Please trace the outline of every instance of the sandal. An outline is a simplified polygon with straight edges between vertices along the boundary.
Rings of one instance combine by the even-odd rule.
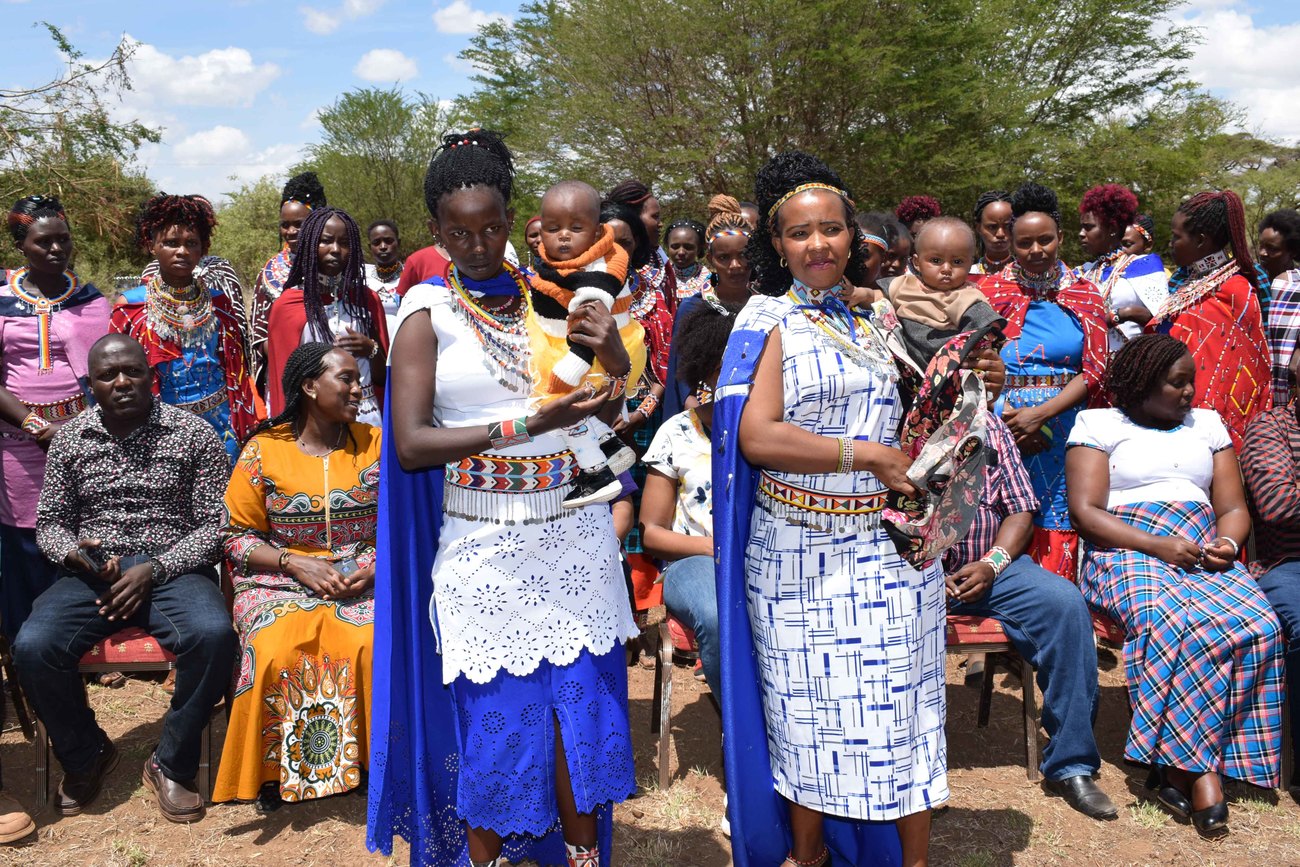
[[[121,672],[106,672],[99,675],[98,680],[99,685],[103,687],[117,689],[125,686],[127,681],[126,675]]]
[[[815,858],[809,861],[802,861],[795,859],[792,853],[788,854],[786,859],[782,863],[781,867],[830,867],[831,863],[831,859],[829,848],[824,846],[822,852]]]

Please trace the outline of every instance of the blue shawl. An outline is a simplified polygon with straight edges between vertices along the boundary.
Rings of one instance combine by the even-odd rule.
[[[411,845],[411,864],[438,867],[464,867],[469,864],[466,828],[456,811],[458,732],[450,687],[443,686],[441,664],[429,615],[432,575],[442,520],[444,469],[441,465],[407,472],[399,463],[392,434],[391,401],[385,401],[380,477],[372,688],[371,749],[368,792],[367,848],[391,856],[394,836],[404,837]],[[558,825],[543,837],[507,836],[502,853],[512,864],[530,858],[545,866],[567,864],[563,837]],[[613,812],[608,804],[597,810],[601,866],[611,865]],[[426,282],[443,285],[438,277]]]
[[[713,425],[713,503],[722,681],[726,684],[722,700],[724,760],[734,867],[772,867],[780,864],[789,851],[791,840],[787,803],[774,789],[754,643],[746,606],[745,558],[757,485],[757,471],[742,455],[738,441],[739,422],[750,392],[758,360],[770,333],[789,309],[789,301],[756,296],[739,315],[727,346],[715,398]],[[825,836],[837,864],[894,867],[901,864],[901,848],[895,824],[826,817]]]

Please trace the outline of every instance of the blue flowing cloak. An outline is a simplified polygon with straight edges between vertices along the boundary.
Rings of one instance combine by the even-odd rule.
[[[777,867],[789,852],[791,839],[787,801],[775,791],[766,734],[760,679],[746,603],[745,558],[757,485],[757,471],[742,455],[738,441],[739,422],[750,393],[757,362],[772,329],[778,324],[783,307],[767,299],[755,299],[740,313],[725,352],[714,408],[713,509],[722,680],[726,685],[722,701],[724,761],[734,867]],[[888,867],[902,865],[901,847],[894,822],[873,822],[827,816],[824,835],[837,864]]]
[[[444,468],[440,466],[406,472],[398,460],[392,435],[391,400],[384,407],[377,541],[370,762],[368,791],[367,848],[391,856],[394,836],[404,837],[411,845],[411,864],[435,867],[466,867],[469,863],[465,825],[456,812],[458,776],[458,733],[450,689],[442,683],[441,662],[429,616],[433,568],[442,520]],[[563,837],[558,825],[542,837],[506,836],[502,855],[514,864],[529,858],[543,865],[567,864]],[[607,804],[596,810],[602,867],[612,864],[613,809]]]

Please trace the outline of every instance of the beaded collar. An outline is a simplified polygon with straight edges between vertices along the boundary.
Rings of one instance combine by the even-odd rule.
[[[809,320],[834,348],[861,365],[895,378],[897,374],[888,351],[872,329],[869,312],[850,310],[840,298],[835,289],[815,290],[795,279],[785,297]]]
[[[1017,259],[1007,269],[1012,279],[1035,300],[1053,300],[1057,292],[1075,282],[1076,276],[1072,270],[1058,260],[1055,272],[1050,270],[1041,275],[1035,275],[1025,271]]]
[[[1204,276],[1228,263],[1230,259],[1225,251],[1220,250],[1194,262],[1188,269],[1190,274],[1194,278]]]
[[[217,320],[210,293],[196,276],[189,286],[179,290],[172,287],[163,280],[160,275],[151,275],[145,282],[146,291],[145,308],[146,319],[150,329],[159,339],[188,347],[204,345],[215,330]]]
[[[1158,314],[1158,319],[1165,320],[1172,318],[1214,292],[1220,285],[1239,272],[1237,261],[1224,258],[1224,262],[1218,268],[1198,276],[1194,274],[1179,285],[1177,289],[1165,302]],[[1204,259],[1195,264],[1207,261]],[[1179,276],[1176,271],[1175,278]]]
[[[380,282],[387,283],[392,282],[400,278],[404,265],[404,261],[399,261],[390,266],[375,264],[375,270],[376,276]]]
[[[510,311],[484,308],[467,288],[454,264],[449,268],[447,281],[457,300],[456,311],[474,335],[483,350],[482,360],[485,367],[498,383],[512,392],[522,393],[531,389],[532,380],[529,365],[529,341],[526,324],[530,308],[530,294],[526,291],[527,281],[523,273],[504,262],[505,271],[517,285],[520,303]]]

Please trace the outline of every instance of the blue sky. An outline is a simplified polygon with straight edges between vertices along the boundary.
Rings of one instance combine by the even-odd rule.
[[[42,84],[59,72],[60,59],[42,32],[30,28],[40,18],[56,23],[88,57],[104,57],[124,34],[140,43],[131,67],[135,89],[115,111],[164,128],[162,144],[142,150],[140,162],[164,190],[215,196],[266,174],[281,176],[319,132],[313,113],[350,88],[397,84],[448,100],[470,89],[469,70],[456,57],[478,25],[494,16],[517,17],[519,0],[185,0],[168,4],[155,0],[0,0],[0,32],[5,32],[8,50],[0,54],[0,88]],[[1246,108],[1246,128],[1286,141],[1300,141],[1300,4],[1292,0],[1192,0],[1175,19],[1201,28],[1204,38],[1189,66],[1194,77]]]

